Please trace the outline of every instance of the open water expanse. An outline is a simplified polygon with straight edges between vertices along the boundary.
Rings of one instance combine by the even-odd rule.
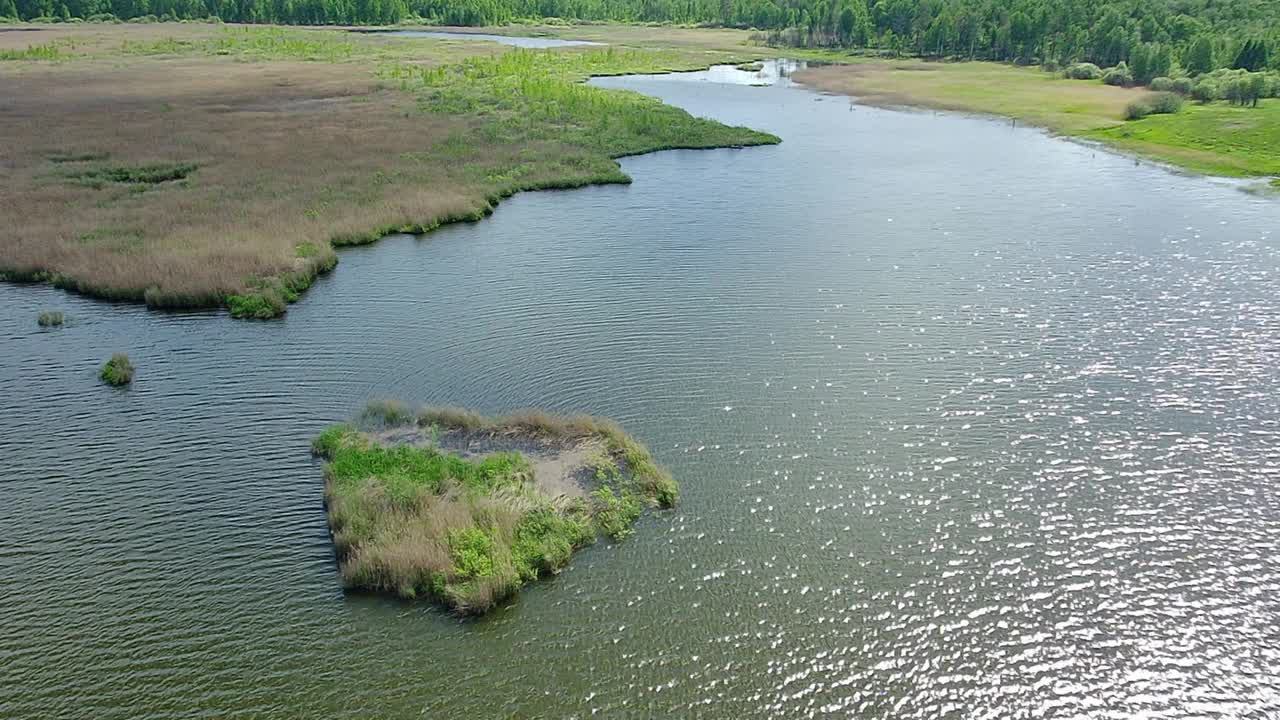
[[[692,112],[780,134],[779,147],[653,154],[622,161],[635,184],[517,195],[486,220],[351,250],[279,323],[232,322],[223,312],[168,314],[97,302],[42,286],[0,286],[0,718],[960,718],[1278,718],[1280,701],[1280,204],[992,119],[880,110],[723,71],[598,81],[655,95]],[[462,622],[430,606],[342,592],[308,442],[321,428],[379,397],[468,405],[491,413],[530,405],[614,417],[647,444],[683,485],[679,509],[645,517],[629,540],[587,548],[561,576],[534,585],[483,621]],[[114,351],[128,351],[139,370],[133,387],[115,391],[96,382],[96,367]],[[34,319],[46,307],[66,310],[68,327],[41,331]]]

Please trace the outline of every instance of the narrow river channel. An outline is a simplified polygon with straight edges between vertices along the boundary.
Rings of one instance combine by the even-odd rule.
[[[223,312],[166,314],[67,295],[49,287],[0,284],[0,718],[446,718],[987,718],[1278,717],[1280,706],[1280,205],[1215,181],[1181,175],[994,119],[868,108],[792,86],[773,65],[763,78],[735,71],[597,80],[597,85],[641,91],[705,116],[778,133],[779,147],[658,153],[622,161],[635,184],[517,195],[486,220],[352,250],[278,323],[233,322]],[[647,443],[682,483],[681,507],[643,519],[631,539],[584,550],[569,569],[478,622],[462,622],[428,605],[344,594],[339,585],[309,441],[321,427],[382,396],[495,411],[528,406],[612,416]],[[119,392],[96,383],[95,367],[114,351],[128,351],[139,370],[133,387]],[[38,311],[64,308],[67,328],[37,329]]]

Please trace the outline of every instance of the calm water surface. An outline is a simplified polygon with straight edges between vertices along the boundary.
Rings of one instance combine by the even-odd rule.
[[[0,529],[0,718],[272,717],[277,718],[819,718],[1274,718],[1280,706],[1280,205],[993,120],[869,109],[786,85],[754,87],[685,75],[600,81],[657,95],[693,112],[776,132],[786,141],[775,148],[663,153],[624,160],[634,185],[518,195],[485,221],[352,250],[280,323],[233,322],[220,313],[170,315],[95,302],[45,287],[0,285]],[[532,405],[613,416],[648,443],[684,486],[679,510],[648,517],[624,544],[592,546],[567,570],[479,622],[462,623],[426,605],[344,594],[338,583],[309,438],[376,396],[500,410]],[[113,351],[128,351],[140,370],[132,389],[114,391],[95,382],[95,367]],[[50,306],[68,311],[68,327],[42,332],[34,316]]]

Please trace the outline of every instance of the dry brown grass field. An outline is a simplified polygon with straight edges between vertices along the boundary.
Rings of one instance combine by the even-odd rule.
[[[333,267],[333,244],[368,241],[395,229],[427,229],[444,220],[480,217],[496,198],[520,189],[625,179],[606,156],[548,133],[499,138],[486,129],[493,113],[433,112],[424,99],[389,77],[386,68],[434,67],[507,51],[500,45],[462,41],[399,40],[376,35],[324,31],[225,28],[213,25],[125,25],[0,27],[0,51],[51,47],[57,57],[0,61],[0,169],[0,270],[11,279],[38,279],[102,297],[139,300],[161,307],[217,306],[236,294],[266,294],[268,300],[247,305],[241,314],[264,317],[278,313],[315,272]]]

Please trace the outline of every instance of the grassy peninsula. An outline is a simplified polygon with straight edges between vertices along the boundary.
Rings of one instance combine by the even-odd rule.
[[[679,491],[672,477],[655,464],[647,449],[611,422],[589,417],[556,417],[532,410],[494,419],[453,408],[426,409],[414,414],[398,402],[372,403],[355,423],[332,426],[315,439],[312,452],[325,460],[325,499],[344,584],[352,588],[393,593],[404,598],[432,597],[461,614],[481,614],[528,582],[564,569],[575,550],[595,541],[598,535],[622,539],[645,507],[673,507]]]
[[[144,24],[24,25],[16,32],[0,32],[0,79],[9,91],[0,120],[1,193],[10,201],[0,205],[0,275],[11,281],[44,281],[96,297],[140,301],[157,308],[228,307],[236,317],[268,318],[280,315],[318,275],[336,266],[335,246],[372,242],[390,231],[427,231],[442,223],[483,218],[501,198],[519,191],[628,181],[614,158],[661,149],[741,146],[778,142],[775,136],[704,120],[640,94],[587,87],[581,82],[592,75],[687,70],[749,56],[676,43],[645,49],[614,47],[528,51],[484,42],[401,38],[327,30],[164,23]]]
[[[854,96],[860,102],[873,105],[919,107],[1007,116],[1063,135],[1087,139],[1195,172],[1233,177],[1280,176],[1280,99],[1262,99],[1257,107],[1234,106],[1221,101],[1206,103],[1186,101],[1178,112],[1125,120],[1130,105],[1148,101],[1157,94],[1144,87],[1124,87],[1105,84],[1101,79],[1071,80],[1038,67],[1025,67],[985,61],[941,62],[910,58],[890,59],[810,51],[802,54],[839,60],[838,64],[815,66],[796,73],[795,79],[819,90]]]

